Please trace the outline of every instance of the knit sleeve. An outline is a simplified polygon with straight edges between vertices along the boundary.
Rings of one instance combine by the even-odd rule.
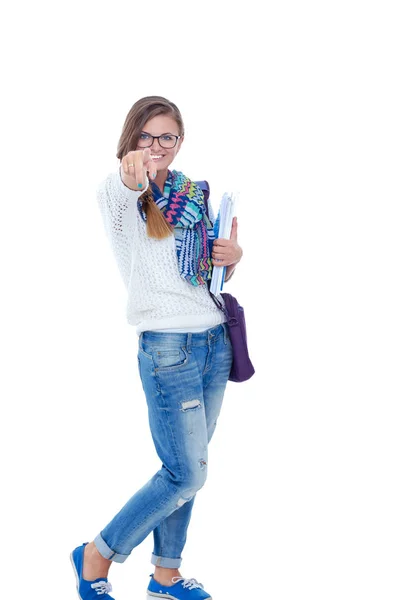
[[[148,187],[148,180],[146,183],[145,189],[141,191],[134,191],[125,186],[121,178],[120,171],[107,175],[107,178],[101,182],[97,189],[97,199],[107,233],[117,231],[121,231],[129,225],[135,214],[137,207],[137,201],[140,196]]]
[[[119,171],[109,175],[100,184],[97,189],[97,199],[99,207],[103,220],[105,231],[117,260],[121,274],[126,285],[127,285],[131,267],[132,246],[137,212],[137,201],[139,197],[148,187],[148,181],[143,191],[134,191],[125,186],[121,179]]]

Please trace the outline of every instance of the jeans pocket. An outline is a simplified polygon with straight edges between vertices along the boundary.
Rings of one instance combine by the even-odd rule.
[[[152,352],[152,357],[155,368],[156,371],[172,370],[177,369],[183,366],[187,363],[188,359],[188,353],[184,347],[175,347],[171,348],[166,348],[160,349],[155,347]]]

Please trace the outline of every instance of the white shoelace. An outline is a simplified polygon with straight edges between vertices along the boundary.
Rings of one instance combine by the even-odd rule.
[[[108,582],[103,581],[99,581],[91,584],[91,587],[95,590],[98,595],[101,595],[112,591],[112,585]]]
[[[182,587],[186,588],[190,590],[194,589],[195,588],[199,588],[203,589],[203,585],[202,584],[197,582],[197,580],[193,578],[189,579],[187,579],[180,577],[173,577],[171,581],[174,583],[182,582]]]

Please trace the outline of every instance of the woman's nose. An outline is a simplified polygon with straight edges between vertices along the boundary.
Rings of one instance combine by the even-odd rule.
[[[158,140],[156,138],[153,142],[152,147],[152,152],[155,153],[160,151],[161,149],[161,147]]]

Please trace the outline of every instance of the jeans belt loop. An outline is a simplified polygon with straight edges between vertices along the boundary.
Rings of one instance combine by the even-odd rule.
[[[187,332],[187,337],[186,348],[188,353],[191,353],[191,346],[192,338],[192,334],[190,331],[188,334]]]

